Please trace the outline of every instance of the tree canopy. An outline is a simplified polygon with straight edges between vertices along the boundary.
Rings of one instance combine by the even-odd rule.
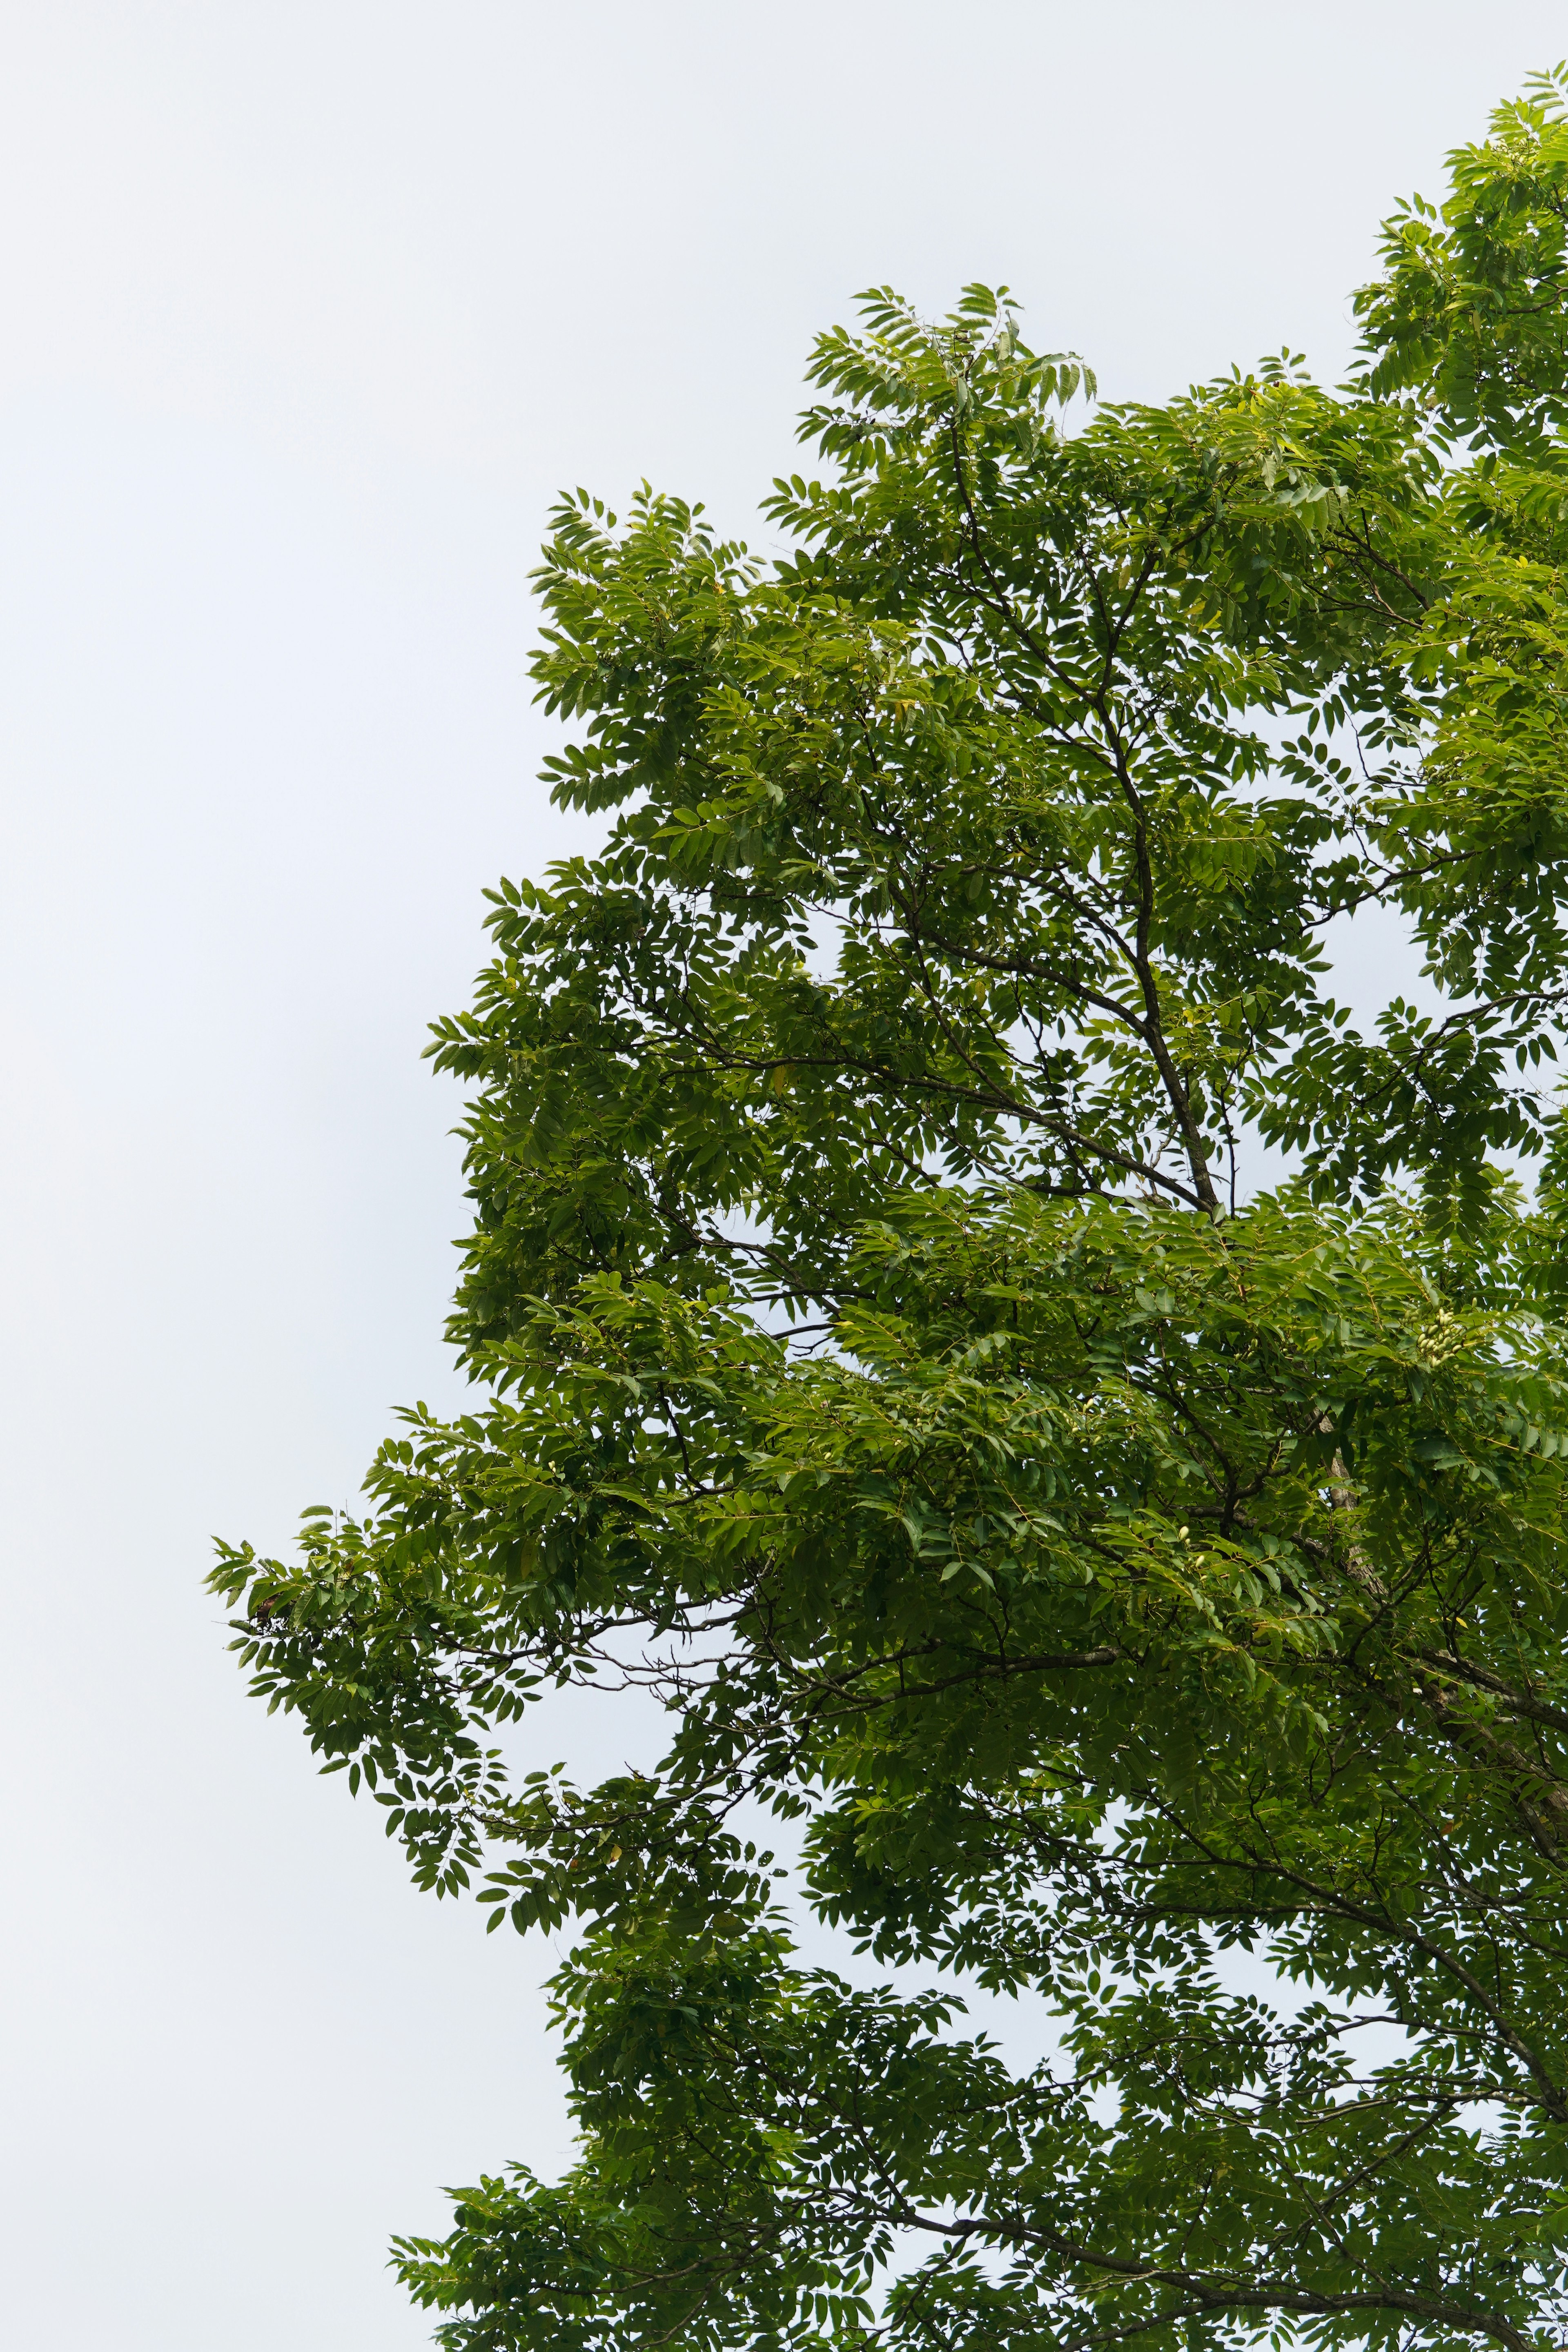
[[[421,1885],[577,1938],[553,1984],[581,2152],[558,2182],[490,2158],[443,2242],[399,2241],[402,2273],[452,2352],[847,2352],[1311,2344],[1547,2347],[1568,2321],[1568,1149],[1552,1073],[1568,982],[1568,76],[1539,81],[1451,162],[1449,195],[1388,224],[1352,381],[1326,391],[1290,353],[1158,405],[1100,405],[1077,357],[1032,351],[1006,290],[972,287],[939,325],[881,289],[814,349],[804,435],[822,470],[777,482],[765,510],[788,555],[764,563],[671,497],[563,500],[543,560],[538,685],[575,737],[548,770],[562,805],[605,814],[603,850],[493,892],[493,961],[430,1050],[472,1090],[465,1133],[475,1215],[450,1330],[477,1386],[460,1419],[411,1410],[371,1467],[363,1517],[308,1513],[294,1562],[226,1546],[216,1575],[255,1686],[382,1808]],[[538,1768],[552,1690],[590,1677],[666,1702],[665,1759],[584,1788]],[[1413,979],[1372,1021],[1335,1000],[1330,949],[1355,912],[1404,929]],[[963,1985],[1020,1995],[1055,2021],[1046,2059],[1026,2066],[964,2022]],[[813,1912],[863,1955],[854,1979],[807,1962],[792,1925]]]

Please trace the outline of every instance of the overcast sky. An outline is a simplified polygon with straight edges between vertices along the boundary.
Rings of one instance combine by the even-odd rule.
[[[441,2189],[518,2156],[548,2171],[567,2146],[537,1987],[550,1954],[411,1892],[370,1808],[315,1776],[297,1731],[247,1702],[202,1583],[213,1530],[282,1546],[303,1504],[350,1500],[395,1402],[457,1393],[438,1339],[462,1213],[451,1099],[419,1063],[426,1022],[462,1003],[481,953],[482,888],[540,867],[574,840],[532,779],[547,739],[529,703],[530,571],[552,493],[580,482],[617,499],[646,475],[744,533],[772,475],[789,468],[805,347],[866,283],[891,281],[933,310],[974,277],[1014,287],[1032,341],[1085,352],[1109,397],[1157,395],[1289,342],[1333,379],[1381,217],[1410,190],[1440,193],[1442,154],[1568,43],[1568,11],[1506,0],[1069,6],[1052,1],[535,5],[529,0],[0,0],[0,710],[5,846],[0,972],[3,1093],[5,1977],[0,2012],[0,2336],[56,2352],[386,2352],[428,2340],[382,2266],[390,2232],[443,2227]],[[583,1738],[581,1724],[542,1734],[543,1762]]]

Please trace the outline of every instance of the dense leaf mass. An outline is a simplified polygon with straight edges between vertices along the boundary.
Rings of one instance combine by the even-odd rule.
[[[1289,356],[1156,407],[1100,406],[1076,358],[1030,351],[1005,292],[974,288],[934,327],[884,289],[816,348],[805,433],[824,471],[777,483],[767,511],[792,553],[766,566],[679,502],[644,491],[621,522],[584,493],[562,505],[542,572],[541,692],[575,736],[550,769],[562,804],[605,814],[602,853],[494,893],[494,961],[432,1050],[468,1083],[473,1223],[451,1332],[478,1384],[460,1421],[412,1412],[371,1469],[364,1518],[310,1514],[294,1565],[226,1548],[217,1574],[257,1685],[382,1805],[425,1887],[477,1890],[493,1926],[577,1927],[555,1988],[582,2152],[558,2184],[504,2170],[459,2193],[450,2238],[401,2244],[403,2273],[454,2352],[1114,2346],[1557,2344],[1568,2317],[1568,1343],[1558,1323],[1568,1167],[1552,1069],[1568,983],[1568,117],[1549,79],[1453,162],[1450,197],[1391,224],[1356,380],[1327,393]],[[507,1780],[497,1728],[590,1675],[667,1702],[665,1760],[584,1789],[542,1769]],[[1356,912],[1413,940],[1421,982],[1366,1026],[1333,999],[1326,941]],[[1025,2068],[963,2024],[964,1982],[1019,1995],[1054,2021],[1047,2059]],[[788,1926],[809,1907],[863,1953],[856,1983],[806,1964]],[[758,1841],[770,1814],[791,1857],[789,1887]]]

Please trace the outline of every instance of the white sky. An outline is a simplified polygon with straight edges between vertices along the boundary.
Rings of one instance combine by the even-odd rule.
[[[1080,348],[1110,396],[1157,395],[1289,341],[1333,376],[1380,217],[1411,188],[1438,194],[1441,154],[1568,42],[1568,11],[1531,5],[1059,5],[1059,0],[698,5],[409,0],[4,0],[0,7],[0,731],[5,848],[0,943],[5,1543],[0,1698],[5,1936],[0,2019],[0,2336],[63,2352],[386,2352],[428,2339],[381,2265],[390,2232],[444,2227],[440,2189],[518,2156],[548,2171],[566,2145],[537,1986],[548,1955],[411,1892],[368,1807],[315,1778],[298,1732],[247,1702],[201,1583],[213,1529],[282,1546],[302,1504],[349,1499],[396,1401],[454,1394],[438,1335],[462,1214],[450,1100],[418,1062],[426,1021],[461,1003],[481,956],[479,891],[500,873],[534,873],[572,838],[531,781],[545,739],[525,684],[529,572],[552,492],[582,482],[618,499],[645,474],[743,531],[772,475],[790,468],[805,347],[868,281],[892,281],[934,310],[973,277],[1011,283],[1036,342]]]

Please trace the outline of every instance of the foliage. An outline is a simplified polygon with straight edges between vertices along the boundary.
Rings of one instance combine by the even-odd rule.
[[[943,2347],[1554,2342],[1568,2298],[1568,1707],[1562,1131],[1551,1082],[1568,974],[1566,119],[1562,79],[1539,84],[1453,163],[1451,196],[1391,224],[1357,380],[1331,394],[1289,357],[1155,406],[1064,414],[1093,384],[1074,357],[1030,352],[1005,292],[975,288],[934,328],[884,289],[816,348],[805,432],[826,470],[777,483],[768,512],[795,551],[770,567],[646,489],[623,524],[584,492],[559,508],[542,572],[542,694],[578,731],[550,770],[560,803],[606,814],[603,852],[493,894],[494,960],[432,1051],[468,1083],[473,1226],[451,1330],[478,1386],[459,1421],[412,1412],[371,1469],[363,1519],[310,1514],[294,1565],[226,1546],[216,1575],[258,1688],[381,1806],[425,1887],[477,1892],[492,1926],[579,1929],[555,1988],[582,2154],[558,2185],[503,2172],[459,2193],[451,2237],[401,2244],[403,2273],[450,2347]],[[499,1733],[556,1687],[594,1677],[667,1702],[665,1761],[581,1790],[554,1771],[507,1780]],[[1360,909],[1415,940],[1424,992],[1363,1027],[1331,994],[1324,940]],[[1057,2021],[1051,2055],[1029,2070],[961,2023],[963,1982],[1026,1998]],[[791,1937],[794,1901],[881,1964],[876,1990],[807,1964]],[[784,1874],[756,1841],[771,1814],[797,1859]]]

